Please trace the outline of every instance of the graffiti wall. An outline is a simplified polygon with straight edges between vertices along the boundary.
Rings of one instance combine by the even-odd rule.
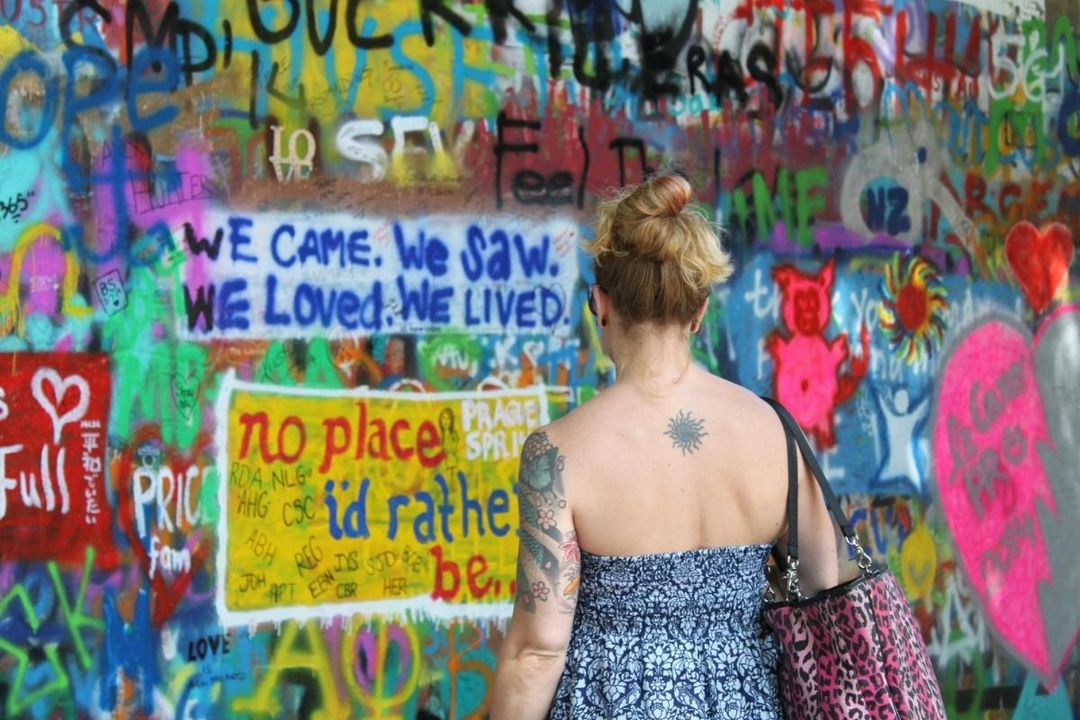
[[[669,0],[173,0],[0,0],[0,716],[8,718],[484,718],[489,704],[494,662],[514,588],[517,453],[529,431],[586,401],[615,378],[584,302],[593,271],[580,249],[598,196],[666,167],[690,177],[703,210],[722,226],[739,271],[717,294],[692,350],[701,366],[787,403],[814,442],[866,545],[900,577],[927,641],[952,718],[1066,718],[1080,717],[1080,570],[1080,281],[1072,265],[1080,227],[1080,11],[1060,0]]]

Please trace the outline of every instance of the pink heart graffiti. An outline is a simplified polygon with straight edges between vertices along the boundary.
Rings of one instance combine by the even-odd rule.
[[[1079,535],[1067,488],[1076,485],[1058,472],[1072,463],[1062,461],[1063,444],[1059,429],[1048,422],[1048,410],[1055,423],[1077,403],[1077,380],[1055,381],[1042,388],[1042,377],[1073,377],[1060,359],[1077,355],[1059,351],[1073,340],[1080,317],[1073,308],[1053,314],[1034,339],[1026,328],[1007,318],[992,318],[967,334],[947,357],[936,400],[932,434],[934,473],[944,516],[953,537],[961,567],[980,600],[992,628],[1004,643],[1052,689],[1058,681],[1060,668],[1072,646],[1080,620],[1080,613],[1059,599],[1074,589],[1075,548]],[[1064,543],[1072,549],[1059,552]]]

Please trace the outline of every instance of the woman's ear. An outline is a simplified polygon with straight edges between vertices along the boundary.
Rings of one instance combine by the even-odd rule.
[[[598,292],[595,293],[595,302],[597,309],[597,319],[600,326],[605,328],[608,324],[608,318],[610,311],[607,293],[597,285]]]
[[[691,332],[696,333],[698,332],[702,324],[704,316],[707,312],[709,304],[709,298],[706,299],[696,314],[691,324]]]

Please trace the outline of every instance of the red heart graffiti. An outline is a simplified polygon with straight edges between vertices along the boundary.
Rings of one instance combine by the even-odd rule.
[[[1068,227],[1060,223],[1050,223],[1041,231],[1028,221],[1022,221],[1013,226],[1006,237],[1005,250],[1007,260],[1031,308],[1040,316],[1066,281],[1069,268],[1074,257],[1074,247],[1071,232]]]
[[[162,572],[152,573],[150,553],[136,528],[135,513],[143,511],[137,505],[129,484],[136,462],[135,451],[146,443],[152,441],[164,447],[155,428],[146,427],[136,432],[129,443],[130,451],[122,454],[114,461],[113,476],[118,479],[118,515],[117,522],[129,541],[133,553],[150,581],[152,592],[152,622],[155,627],[160,627],[173,613],[187,592],[195,574],[201,572],[211,552],[210,540],[197,527],[190,532],[187,544],[191,547],[190,571],[178,573],[169,581]],[[209,447],[211,441],[204,433],[196,439],[196,447]],[[186,454],[178,460],[180,465],[191,465],[191,457]]]

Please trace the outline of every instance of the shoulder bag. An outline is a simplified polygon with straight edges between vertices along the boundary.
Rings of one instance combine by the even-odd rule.
[[[780,562],[786,599],[767,596],[763,612],[766,623],[775,631],[782,648],[777,682],[782,705],[788,720],[854,719],[905,719],[946,720],[946,715],[938,682],[919,628],[897,580],[888,570],[876,566],[859,542],[795,418],[773,398],[763,398],[776,410],[785,428],[788,462],[788,552]],[[798,580],[797,504],[798,476],[796,443],[820,487],[829,510],[857,559],[860,574],[854,579],[809,597],[802,596]]]

